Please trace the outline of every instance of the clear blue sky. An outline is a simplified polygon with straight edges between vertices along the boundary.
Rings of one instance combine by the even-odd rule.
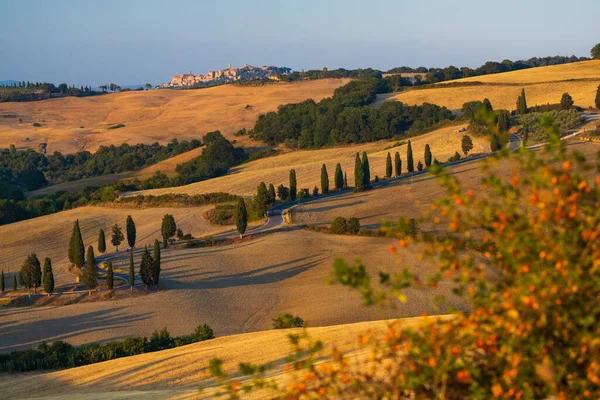
[[[385,70],[395,66],[477,66],[488,60],[519,59],[535,56],[566,55],[589,56],[589,49],[600,40],[600,0],[580,0],[568,2],[560,0],[437,0],[427,1],[409,0],[305,0],[280,2],[271,0],[164,0],[93,0],[0,0],[0,79],[61,82],[95,85],[112,81],[121,85],[149,82],[156,84],[167,81],[173,75],[185,72],[201,73],[231,64],[282,65],[295,69],[372,67]]]

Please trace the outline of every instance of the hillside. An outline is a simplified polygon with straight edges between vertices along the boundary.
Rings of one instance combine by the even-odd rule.
[[[349,185],[353,185],[353,172],[356,152],[368,152],[373,179],[377,175],[382,178],[385,173],[385,165],[387,153],[399,152],[404,163],[402,168],[406,172],[406,144],[386,150],[387,147],[397,144],[397,139],[349,146],[292,152],[251,162],[232,169],[227,176],[179,187],[149,190],[137,192],[131,194],[157,195],[169,193],[180,193],[195,194],[221,191],[241,195],[251,195],[255,193],[257,185],[262,181],[276,185],[289,185],[289,169],[296,168],[298,187],[311,189],[315,186],[320,187],[320,172],[323,162],[327,165],[329,176],[332,182],[336,164],[341,163],[342,169],[347,172]],[[460,133],[459,130],[467,125],[456,125],[439,129],[423,135],[411,138],[415,166],[423,157],[425,145],[429,144],[434,157],[441,161],[445,161],[456,152],[460,150],[461,137],[468,132]],[[473,153],[481,153],[490,151],[488,139],[473,137]],[[401,141],[406,143],[408,138]]]
[[[332,95],[336,88],[347,83],[349,79],[327,79],[288,84],[284,83],[253,87],[226,85],[201,90],[162,90],[125,92],[82,98],[69,97],[36,102],[0,103],[0,148],[14,144],[19,148],[36,148],[42,142],[48,142],[48,152],[72,153],[83,150],[94,151],[101,145],[118,145],[125,142],[132,144],[139,143],[167,142],[175,138],[182,140],[199,139],[208,131],[219,130],[228,138],[232,139],[235,132],[242,128],[251,128],[260,114],[274,110],[281,104],[299,102],[308,98],[318,100]],[[118,124],[124,124],[120,129],[108,129]],[[32,126],[36,121],[41,127]]]
[[[427,102],[446,107],[453,110],[459,110],[465,102],[473,100],[482,100],[487,97],[496,109],[506,109],[511,110],[515,108],[516,100],[522,88],[525,88],[527,100],[529,106],[541,105],[549,103],[559,103],[563,93],[568,92],[573,98],[576,106],[586,107],[593,105],[597,87],[600,83],[600,60],[594,60],[568,64],[534,68],[504,73],[473,77],[440,83],[430,88],[409,90],[392,96],[382,96],[379,100],[395,100],[410,104],[420,104]],[[474,83],[481,82],[481,84],[469,86],[443,87],[448,84]]]
[[[37,398],[41,396],[51,399],[127,399],[135,398],[156,399],[176,398],[181,399],[216,398],[217,387],[206,368],[211,358],[218,357],[224,361],[223,368],[226,373],[235,373],[239,360],[258,364],[273,362],[277,367],[270,376],[283,383],[287,377],[282,372],[283,360],[291,351],[287,335],[301,330],[291,330],[274,330],[223,337],[178,348],[119,359],[92,365],[54,372],[0,376],[0,392],[5,399]],[[357,346],[357,335],[370,329],[383,333],[387,326],[385,321],[368,322],[306,329],[310,335],[329,344],[335,343],[349,358],[362,357],[364,353]],[[423,318],[402,319],[402,326],[419,326]],[[260,392],[249,398],[261,398]],[[203,388],[201,395],[198,390],[200,384]],[[331,348],[325,347],[325,355]]]

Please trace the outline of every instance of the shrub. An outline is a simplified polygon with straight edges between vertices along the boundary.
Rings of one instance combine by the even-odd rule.
[[[276,318],[272,320],[273,329],[284,329],[295,328],[304,326],[304,320],[298,316],[294,316],[288,313],[282,313]]]
[[[345,218],[343,217],[336,217],[333,221],[330,228],[330,232],[334,234],[344,234],[348,232],[347,222]]]
[[[358,234],[360,229],[360,224],[359,219],[355,217],[352,217],[348,219],[346,224],[347,228],[347,232],[351,234]]]
[[[459,161],[461,159],[461,155],[460,155],[457,150],[454,155],[449,158],[448,161],[449,162]]]
[[[39,123],[36,122],[31,125],[34,127],[39,127],[43,126]]]

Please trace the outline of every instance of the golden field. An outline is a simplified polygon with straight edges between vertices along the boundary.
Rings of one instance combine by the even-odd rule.
[[[382,100],[395,100],[410,104],[421,104],[426,102],[444,106],[452,110],[459,110],[466,101],[489,99],[495,109],[503,109],[512,110],[516,108],[516,101],[523,87],[526,92],[527,102],[529,106],[559,103],[563,93],[568,92],[573,98],[575,105],[586,108],[593,105],[597,88],[600,84],[600,61],[595,60],[554,66],[535,68],[498,74],[474,77],[440,83],[441,87],[416,90],[410,90],[391,96],[382,97]],[[481,85],[460,87],[443,87],[445,83],[475,82],[474,81],[486,83]]]
[[[331,96],[336,88],[347,83],[350,79],[329,79],[292,83],[283,83],[254,87],[227,85],[204,89],[190,90],[167,90],[135,91],[80,98],[69,97],[32,102],[14,102],[0,103],[0,148],[14,144],[19,148],[36,148],[42,142],[48,143],[48,152],[72,153],[83,150],[94,151],[101,145],[112,145],[145,143],[150,144],[154,142],[165,143],[175,138],[182,140],[200,139],[206,132],[220,130],[227,138],[232,139],[234,133],[242,128],[251,129],[260,114],[276,110],[279,105],[298,102],[311,98],[316,101]],[[115,124],[125,124],[121,129],[107,129]],[[32,127],[34,122],[40,123],[42,127]]]

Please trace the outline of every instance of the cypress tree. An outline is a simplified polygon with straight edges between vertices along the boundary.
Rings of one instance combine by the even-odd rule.
[[[84,257],[85,250],[84,245],[82,238],[78,218],[74,224],[69,246],[69,251],[68,255],[69,257],[69,261],[79,268],[82,268],[85,260]]]
[[[98,283],[98,271],[97,271],[93,247],[90,245],[87,250],[86,265],[83,270],[83,274],[82,279],[90,294],[92,290],[96,288]]]
[[[339,162],[336,166],[334,178],[334,183],[336,191],[337,190],[341,190],[344,186],[344,178],[342,170],[340,163]]]
[[[567,93],[563,93],[560,104],[561,104],[561,108],[564,110],[568,110],[572,108],[574,104],[572,97]]]
[[[255,206],[256,210],[261,217],[264,216],[266,212],[270,206],[270,196],[267,188],[265,183],[261,182],[257,188],[257,193],[254,199]]]
[[[13,291],[17,291],[18,289],[17,276],[15,275],[17,274],[13,275]]]
[[[492,134],[490,141],[490,147],[492,152],[496,152],[496,151],[500,150],[501,145],[498,137],[496,134]]]
[[[410,139],[408,142],[407,151],[407,171],[410,173],[414,172],[414,167],[413,154],[412,147]]]
[[[136,227],[134,222],[131,216],[129,215],[126,220],[126,230],[127,240],[130,248],[134,248],[136,241]]]
[[[36,293],[37,287],[41,286],[42,277],[41,266],[36,254],[32,252],[26,259],[22,265],[19,276],[21,285],[27,287],[29,292],[31,288],[34,288],[34,293]]]
[[[124,234],[123,236],[122,229],[117,225],[119,224],[116,224],[112,226],[111,231],[112,231],[111,236],[111,243],[115,246],[117,253],[118,251],[118,247],[124,239]]]
[[[369,187],[371,179],[370,178],[370,167],[367,154],[366,152],[363,152],[362,158],[363,176],[363,187]]]
[[[485,98],[483,101],[483,107],[484,107],[486,111],[490,112],[493,111],[493,107],[492,107],[491,103],[488,98]]]
[[[296,200],[297,192],[297,186],[296,173],[295,169],[291,169],[289,173],[290,191],[290,198],[291,202]]]
[[[525,92],[523,87],[520,97],[519,95],[518,108],[518,110],[520,115],[525,115],[527,112],[527,105]]]
[[[401,167],[402,163],[399,152],[396,152],[395,154],[395,158],[394,162],[395,166],[395,176],[400,176],[401,174]]]
[[[269,186],[268,190],[269,192],[269,196],[271,204],[274,204],[276,200],[276,193],[274,185],[271,183]]]
[[[389,178],[390,176],[391,178],[393,170],[392,165],[392,161],[390,152],[387,153],[386,162],[386,174],[385,176]]]
[[[133,253],[133,249],[130,249],[129,260],[129,280],[130,290],[133,290],[133,287],[135,283],[134,261]]]
[[[240,234],[241,239],[246,230],[248,218],[247,213],[245,202],[243,198],[239,198],[234,215],[234,219],[235,223],[237,229]]]
[[[165,214],[162,221],[161,228],[161,233],[163,241],[163,247],[167,249],[169,239],[174,236],[177,230],[177,227],[173,216],[169,214]]]
[[[425,166],[427,167],[431,166],[432,160],[432,155],[429,144],[426,144],[425,149],[424,156]]]
[[[155,240],[154,244],[153,253],[153,271],[152,275],[154,284],[158,284],[159,282],[161,267],[161,252],[160,245],[158,240]]]
[[[51,259],[46,257],[44,261],[43,272],[43,286],[46,293],[50,296],[54,290],[54,286],[55,286],[53,273]]]
[[[358,190],[362,189],[364,182],[364,172],[361,160],[358,152],[356,153],[355,164],[354,174],[355,182],[355,188]]]
[[[113,291],[114,285],[114,276],[112,262],[108,260],[107,265],[106,282],[107,288],[111,291]]]
[[[98,250],[101,254],[105,252],[106,250],[106,240],[104,231],[101,229],[100,228],[98,239]]]
[[[595,98],[595,104],[597,109],[600,109],[600,84],[597,89],[596,95]]]
[[[5,290],[5,277],[3,269],[0,274],[0,292],[4,292]]]
[[[329,179],[327,170],[325,164],[322,165],[321,174],[321,190],[322,194],[326,194],[329,193]]]
[[[348,173],[344,172],[344,187],[346,187],[347,189],[348,185],[347,174]]]
[[[421,161],[419,160],[418,164],[417,165],[417,169],[418,171],[422,171],[423,169],[423,165]]]
[[[149,252],[147,246],[146,246],[143,251],[141,260],[140,265],[139,273],[144,284],[147,286],[153,282],[152,276],[153,266],[153,261],[152,257]]]

